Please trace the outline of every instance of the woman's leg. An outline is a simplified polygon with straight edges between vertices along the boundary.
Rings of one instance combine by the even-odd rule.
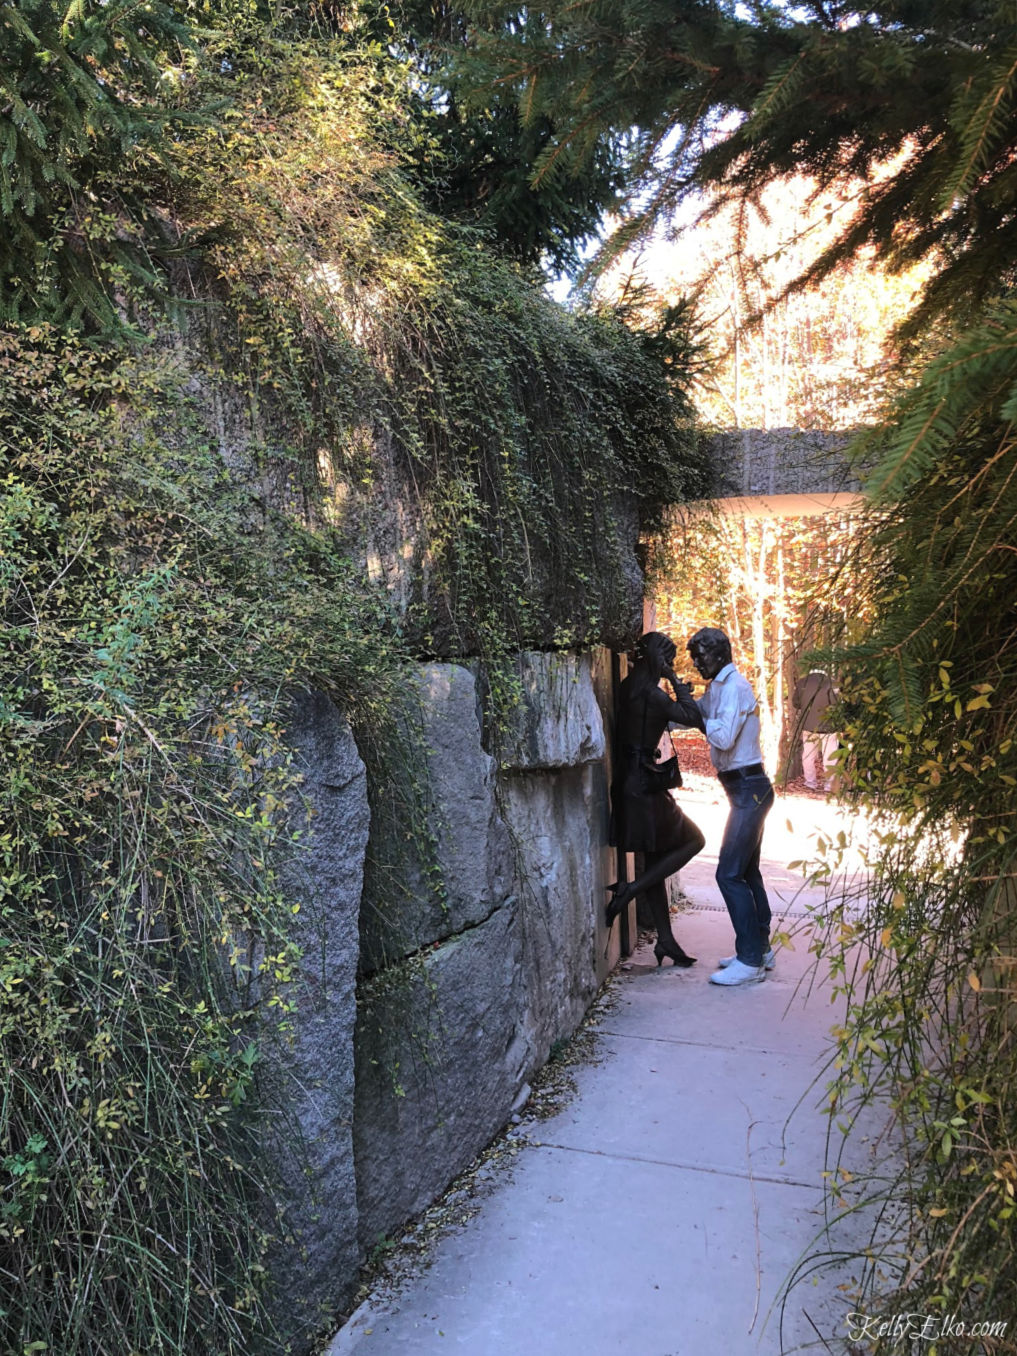
[[[666,882],[662,881],[650,887],[643,896],[649,906],[656,934],[656,940],[654,951],[659,965],[665,956],[670,957],[675,964],[687,965],[694,962],[695,958],[687,955],[675,937],[672,929],[668,893]]]
[[[650,904],[658,937],[662,937],[665,945],[667,936],[672,937],[665,884],[666,879],[687,864],[705,845],[705,838],[693,821],[682,815],[682,837],[679,845],[665,852],[648,852],[644,854],[645,867],[641,875],[617,889],[608,907],[607,922],[609,926],[632,898],[639,894],[645,894]],[[662,935],[662,924],[665,920],[666,933]]]

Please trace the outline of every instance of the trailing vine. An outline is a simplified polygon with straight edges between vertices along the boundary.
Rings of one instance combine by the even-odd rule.
[[[288,445],[313,481],[324,460],[329,491],[323,511],[376,561],[375,569],[404,599],[404,617],[414,648],[427,655],[483,657],[496,665],[519,646],[626,638],[633,628],[633,579],[623,573],[639,513],[706,492],[708,471],[693,432],[683,340],[666,324],[640,332],[628,328],[609,312],[568,313],[545,297],[533,277],[490,254],[477,234],[441,223],[418,205],[404,178],[398,150],[381,150],[381,122],[391,145],[404,92],[391,73],[380,83],[375,64],[339,46],[319,43],[282,49],[232,93],[240,108],[226,135],[187,143],[181,153],[209,160],[213,169],[177,199],[182,227],[209,236],[207,260],[188,285],[222,303],[205,337],[219,368],[258,393],[258,417],[267,433]],[[378,516],[385,497],[415,508],[396,540]]]

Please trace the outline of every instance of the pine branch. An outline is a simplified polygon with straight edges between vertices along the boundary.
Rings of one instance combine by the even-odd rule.
[[[969,192],[977,179],[984,171],[1008,129],[1009,120],[1013,115],[1013,87],[1017,71],[1017,48],[1006,53],[984,82],[977,83],[987,85],[976,106],[958,128],[961,156],[954,171],[944,182],[940,200],[944,210],[950,209],[956,198]],[[973,90],[965,88],[950,120],[957,125]]]

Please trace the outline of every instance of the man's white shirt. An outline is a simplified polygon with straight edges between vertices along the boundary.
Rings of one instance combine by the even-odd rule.
[[[729,662],[712,680],[697,704],[705,722],[705,732],[710,748],[712,762],[717,771],[725,771],[762,762],[758,703],[749,682]]]

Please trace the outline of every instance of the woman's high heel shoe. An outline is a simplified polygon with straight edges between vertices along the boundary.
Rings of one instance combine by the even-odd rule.
[[[610,928],[615,920],[631,900],[633,896],[630,882],[614,882],[606,887],[612,896],[606,907],[605,914],[606,927]]]
[[[664,947],[659,940],[654,947],[654,954],[656,958],[658,967],[660,967],[665,956],[670,957],[674,967],[687,968],[695,964],[697,959],[686,954],[678,943],[674,943],[675,950]]]

